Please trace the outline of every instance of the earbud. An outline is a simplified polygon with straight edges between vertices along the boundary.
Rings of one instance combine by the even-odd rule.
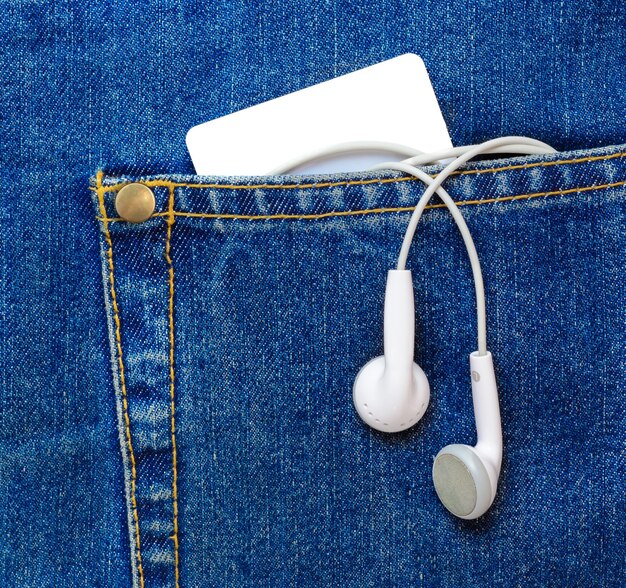
[[[409,251],[420,218],[432,196],[437,193],[457,224],[466,247],[473,273],[476,296],[478,350],[470,355],[473,400],[478,440],[475,446],[456,444],[447,446],[438,453],[433,464],[433,476],[436,492],[444,506],[453,514],[464,519],[475,519],[486,512],[494,500],[501,466],[503,447],[497,388],[491,354],[487,350],[487,327],[483,278],[477,251],[466,223],[455,202],[442,186],[443,181],[471,159],[484,153],[549,153],[555,151],[549,145],[526,137],[501,137],[477,145],[453,149],[445,153],[419,155],[401,162],[388,162],[377,165],[373,169],[393,169],[422,180],[428,186],[414,208],[403,241],[396,270],[389,271],[385,299],[384,356],[373,359],[359,371],[353,387],[353,401],[358,413],[365,422],[377,430],[395,432],[409,428],[423,416],[431,393],[425,374],[413,361],[414,349],[414,305],[411,273],[406,268]],[[433,178],[417,166],[448,158],[455,157]]]
[[[353,402],[360,417],[370,426],[383,432],[397,432],[407,429],[419,421],[427,408],[430,396],[429,383],[423,371],[414,361],[414,300],[412,278],[410,270],[389,270],[387,278],[384,312],[384,356],[376,357],[365,365],[358,373],[353,386]]]
[[[432,472],[436,493],[443,504],[453,515],[465,519],[475,519],[485,513],[491,505],[496,495],[498,478],[500,473],[503,447],[498,395],[491,352],[481,355],[475,352],[470,355],[470,363],[473,401],[477,433],[477,444],[473,447],[467,445],[455,444],[444,447],[436,456]]]

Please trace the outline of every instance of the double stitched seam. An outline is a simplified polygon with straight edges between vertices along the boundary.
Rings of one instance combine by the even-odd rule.
[[[182,187],[198,189],[209,188],[217,189],[218,188],[236,190],[265,189],[310,189],[345,186],[394,183],[419,180],[411,176],[404,176],[397,178],[376,178],[365,180],[355,180],[301,184],[254,184],[250,185],[236,184],[213,184],[174,182],[167,180],[148,180],[142,183],[150,187]],[[458,171],[452,173],[447,177],[469,175],[474,175],[512,170],[527,169],[538,167],[546,167],[614,159],[626,156],[626,151],[613,154],[544,162],[537,162],[482,169]],[[125,181],[109,186],[102,187],[104,192],[117,191],[132,181]]]
[[[136,543],[136,556],[140,587],[144,588],[145,583],[142,562],[138,510],[136,496],[137,471],[132,442],[123,357],[121,341],[121,325],[115,288],[112,238],[109,231],[104,202],[104,192],[102,184],[102,170],[97,175],[97,191],[100,211],[102,216],[104,234],[108,249],[107,253],[109,270],[110,293],[114,315],[116,344],[120,383],[122,394],[123,415],[125,426],[125,432],[131,467],[131,506],[134,520]]]
[[[325,213],[300,215],[296,214],[252,215],[223,214],[213,213],[196,213],[174,212],[175,216],[198,218],[212,218],[256,220],[291,219],[312,220],[338,216],[347,216],[397,212],[407,212],[415,210],[415,206],[368,209],[349,211],[337,211]],[[563,190],[519,195],[468,201],[455,201],[456,206],[477,205],[553,196],[588,191],[605,189],[625,185],[625,181],[595,186],[581,187]],[[424,208],[428,209],[446,208],[446,204],[431,204]],[[157,213],[153,216],[161,216],[165,213]]]
[[[344,211],[333,211],[325,213],[309,214],[283,214],[253,215],[218,213],[199,213],[172,211],[154,213],[154,217],[166,216],[215,219],[254,220],[279,220],[283,219],[302,220],[315,220],[333,217],[388,213],[409,212],[415,210],[415,205],[410,206],[379,208]],[[520,200],[528,200],[533,198],[559,196],[568,194],[602,190],[626,185],[626,180],[607,184],[579,187],[569,189],[534,193],[466,201],[454,201],[457,206],[479,205],[493,203],[508,202]],[[430,209],[445,208],[445,204],[432,204],[425,206],[426,210]],[[117,217],[105,218],[110,222],[118,222],[124,219]],[[171,184],[169,190],[174,190],[174,184]]]
[[[170,388],[171,430],[172,454],[172,490],[173,512],[173,535],[171,536],[174,546],[175,578],[175,587],[179,588],[179,554],[178,531],[178,504],[177,481],[177,456],[175,414],[175,375],[174,352],[174,268],[171,253],[171,242],[172,228],[175,222],[174,207],[174,186],[169,186],[169,209],[167,219],[167,234],[165,251],[169,277],[169,342]]]

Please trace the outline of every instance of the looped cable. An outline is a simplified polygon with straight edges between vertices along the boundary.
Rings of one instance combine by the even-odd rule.
[[[394,169],[411,175],[423,181],[428,187],[418,202],[413,212],[404,237],[397,264],[397,270],[405,270],[409,251],[415,235],[417,225],[427,204],[436,192],[450,212],[458,227],[466,247],[471,264],[475,287],[477,322],[478,353],[483,356],[487,353],[486,330],[486,308],[483,277],[479,259],[471,234],[457,205],[442,187],[442,183],[455,171],[471,159],[481,154],[490,153],[542,154],[556,152],[553,148],[545,143],[527,137],[511,136],[490,140],[480,144],[454,148],[450,150],[431,154],[418,155],[402,162],[388,162],[377,165],[372,169]],[[414,165],[455,157],[434,179]]]
[[[317,159],[350,151],[381,151],[411,156],[406,160],[378,164],[371,170],[397,170],[413,176],[424,182],[428,186],[414,209],[404,236],[397,263],[397,270],[405,270],[409,251],[414,238],[417,226],[424,210],[431,198],[436,193],[448,209],[457,224],[467,250],[471,265],[475,286],[477,318],[478,355],[487,354],[486,333],[486,316],[484,286],[481,267],[473,240],[463,217],[457,205],[442,186],[443,182],[454,172],[477,155],[502,153],[523,155],[552,153],[556,150],[544,142],[521,136],[508,136],[490,140],[479,144],[453,148],[438,152],[424,154],[410,147],[378,142],[356,142],[334,145],[309,156],[296,160],[272,171],[276,174],[288,173],[293,168],[312,159]],[[434,178],[427,174],[416,166],[446,161],[454,157]]]

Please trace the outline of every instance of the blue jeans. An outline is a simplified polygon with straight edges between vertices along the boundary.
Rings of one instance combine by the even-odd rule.
[[[125,464],[131,550],[137,579],[168,587],[182,574],[190,585],[416,586],[423,582],[436,586],[516,584],[619,585],[623,525],[615,507],[624,504],[616,452],[623,436],[622,386],[611,383],[623,382],[624,204],[626,152],[617,148],[475,164],[449,180],[447,188],[461,207],[478,245],[487,287],[491,349],[497,362],[506,450],[499,495],[492,510],[477,522],[461,522],[449,516],[438,502],[429,476],[433,455],[447,443],[474,440],[466,355],[475,348],[474,302],[471,273],[462,242],[446,210],[434,202],[421,227],[409,264],[414,269],[418,320],[418,361],[429,377],[434,399],[424,420],[408,432],[392,435],[376,433],[361,422],[351,404],[351,385],[360,366],[382,351],[381,318],[386,270],[392,266],[411,210],[424,188],[419,181],[391,174],[341,177],[230,179],[175,176],[130,177],[98,174],[92,186],[101,233],[102,258],[120,433]],[[153,188],[157,201],[157,214],[138,226],[120,220],[113,207],[117,191],[132,180]],[[540,570],[528,566],[527,553],[536,553]]]
[[[388,2],[253,5],[144,2],[131,5],[4,3],[0,132],[0,254],[2,367],[0,393],[0,515],[2,534],[0,586],[236,586],[622,586],[624,581],[625,279],[626,134],[624,130],[624,12],[622,7],[496,3],[487,8],[451,0],[439,4]],[[183,137],[192,125],[407,51],[423,55],[455,145],[512,133],[533,135],[567,152],[551,156],[474,163],[445,183],[472,230],[485,275],[489,341],[499,381],[505,450],[498,495],[488,514],[472,523],[452,519],[437,500],[429,473],[434,455],[447,443],[475,440],[466,355],[475,349],[474,297],[469,264],[454,223],[436,199],[423,217],[409,260],[416,292],[416,359],[429,377],[432,395],[427,414],[415,428],[397,435],[376,434],[359,420],[350,402],[353,378],[366,361],[381,353],[384,279],[394,263],[410,212],[424,186],[393,173],[305,178],[210,178],[193,176]],[[137,226],[116,220],[115,194],[129,180],[150,184],[157,198],[157,215]]]

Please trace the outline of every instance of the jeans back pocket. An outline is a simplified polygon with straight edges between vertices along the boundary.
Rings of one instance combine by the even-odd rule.
[[[429,377],[432,397],[426,416],[408,432],[385,435],[363,425],[352,406],[352,383],[360,367],[382,351],[382,311],[386,270],[393,268],[410,214],[425,186],[398,173],[323,177],[212,178],[178,175],[135,177],[99,172],[91,183],[101,239],[101,256],[122,457],[125,466],[131,560],[136,585],[314,586],[593,585],[617,586],[623,569],[623,533],[624,345],[626,149],[612,148],[475,163],[448,179],[446,187],[461,208],[476,243],[485,275],[489,347],[493,352],[499,386],[505,448],[499,493],[491,510],[476,522],[460,523],[439,505],[430,475],[434,454],[449,442],[471,443],[475,436],[466,356],[475,349],[475,315],[472,276],[463,243],[448,212],[434,199],[419,226],[407,266],[413,270],[416,301],[416,359]],[[121,187],[136,182],[148,187],[155,197],[155,213],[142,223],[124,222],[114,208]]]

